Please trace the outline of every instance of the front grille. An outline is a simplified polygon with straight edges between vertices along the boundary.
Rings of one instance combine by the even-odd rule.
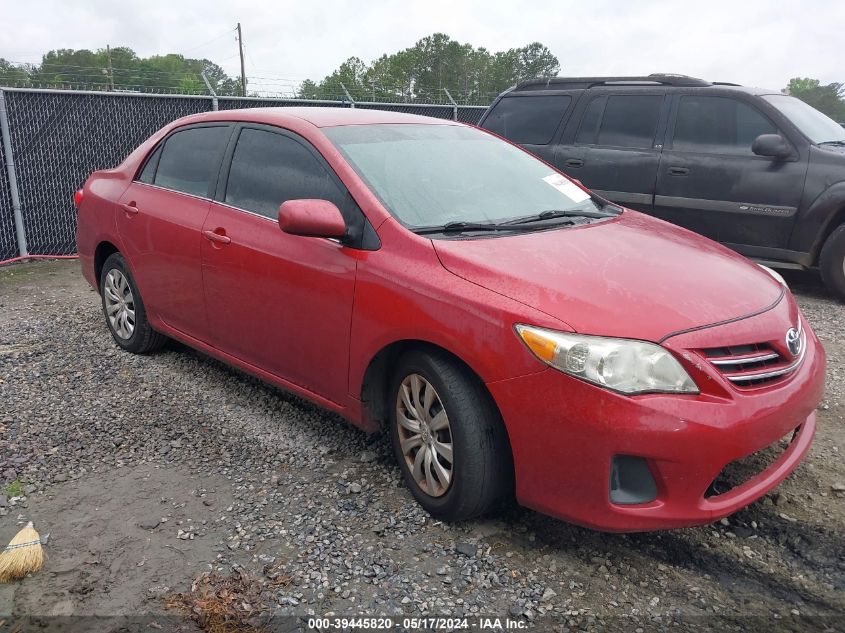
[[[790,357],[780,352],[768,343],[755,343],[743,345],[701,349],[700,353],[723,375],[737,387],[746,389],[783,380],[800,366],[803,359],[806,346],[806,335],[799,323],[800,350],[797,357]]]
[[[709,498],[724,494],[754,478],[761,473],[773,463],[788,449],[800,430],[800,426],[772,444],[752,454],[729,463],[717,476],[710,485],[705,493],[705,498]]]

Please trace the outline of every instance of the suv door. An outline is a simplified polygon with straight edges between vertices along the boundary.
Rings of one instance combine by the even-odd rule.
[[[529,151],[550,163],[554,162],[554,146],[552,142],[558,128],[572,106],[573,93],[566,93],[530,92],[532,93],[508,95],[496,102],[489,113],[480,124],[483,128],[522,146]]]
[[[334,172],[308,141],[280,129],[245,124],[240,126],[227,151],[228,175],[222,182],[203,228],[202,252],[204,288],[214,346],[222,351],[271,374],[341,405],[347,396],[350,329],[358,252],[335,240],[288,235],[277,224],[279,205],[287,200],[309,198],[330,200],[342,210],[348,226],[361,228],[364,216]]]
[[[120,198],[116,222],[125,256],[145,300],[147,310],[175,329],[201,340],[207,340],[207,327],[200,260],[201,230],[209,209],[209,202],[215,188],[221,160],[231,128],[230,124],[197,125],[178,129],[161,142],[150,155],[136,178]]]
[[[567,126],[555,156],[555,163],[558,168],[605,198],[632,208],[648,212],[652,210],[655,182],[660,159],[662,131],[661,122],[668,112],[665,91],[652,89],[636,92],[591,90],[585,92],[572,123]]]
[[[734,245],[751,245],[786,248],[801,198],[807,167],[807,159],[800,159],[797,151],[787,160],[758,156],[751,151],[752,142],[758,135],[778,133],[789,139],[767,115],[754,105],[753,98],[742,95],[707,95],[696,93],[680,93],[675,96],[670,119],[668,139],[662,155],[656,188],[655,215],[722,242]]]

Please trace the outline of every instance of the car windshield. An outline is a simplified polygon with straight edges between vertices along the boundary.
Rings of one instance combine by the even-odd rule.
[[[845,141],[845,129],[838,123],[806,103],[794,97],[783,95],[767,95],[763,97],[783,114],[806,136],[814,143],[837,142]]]
[[[324,128],[324,132],[393,215],[411,230],[457,223],[498,224],[553,211],[557,217],[585,214],[592,219],[603,207],[576,185],[531,155],[487,133],[467,126],[448,124],[374,124]]]

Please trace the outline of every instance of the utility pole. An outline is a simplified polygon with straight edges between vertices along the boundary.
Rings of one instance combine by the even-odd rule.
[[[241,24],[237,22],[237,29],[239,48],[240,60],[241,76],[242,92],[242,96],[246,97],[246,81],[243,49],[242,36]]]
[[[110,88],[110,92],[115,90],[113,73],[112,58],[110,49],[110,45],[107,44],[108,75],[109,82]]]

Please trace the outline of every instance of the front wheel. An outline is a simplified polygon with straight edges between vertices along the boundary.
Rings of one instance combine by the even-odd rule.
[[[141,354],[152,352],[162,347],[166,341],[166,337],[154,330],[149,323],[140,293],[131,275],[124,259],[119,253],[113,253],[105,261],[100,278],[100,286],[104,316],[113,338],[120,347],[130,352]]]
[[[819,257],[819,266],[822,279],[826,287],[841,301],[845,302],[845,223],[837,228],[830,234],[825,242]]]
[[[500,415],[482,383],[464,367],[445,354],[416,351],[405,354],[399,361],[391,386],[391,433],[394,450],[406,483],[417,501],[434,517],[449,521],[464,520],[496,510],[510,500],[513,494],[513,469],[511,451]]]

